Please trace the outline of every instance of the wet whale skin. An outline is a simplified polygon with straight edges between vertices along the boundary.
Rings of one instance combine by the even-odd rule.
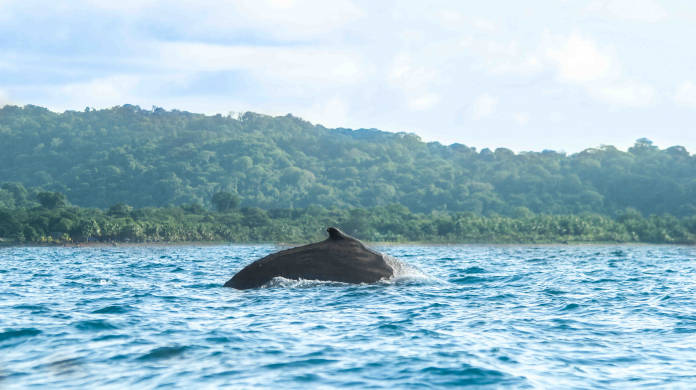
[[[394,270],[389,264],[385,255],[368,248],[360,241],[342,232],[338,228],[331,227],[327,229],[329,237],[323,241],[285,250],[271,254],[248,265],[226,282],[223,286],[239,289],[246,289],[260,287],[275,277],[283,277],[289,279],[298,279],[332,281],[351,283],[372,283],[393,276]]]

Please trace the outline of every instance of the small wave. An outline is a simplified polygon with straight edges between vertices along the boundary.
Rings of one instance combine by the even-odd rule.
[[[72,358],[67,358],[55,360],[50,362],[46,364],[42,364],[35,367],[35,368],[40,369],[49,368],[55,371],[55,372],[63,374],[72,372],[84,364],[81,358],[76,357]]]
[[[220,288],[222,285],[219,283],[199,283],[201,284],[197,284],[185,285],[182,287],[186,288],[199,289],[203,289]]]
[[[500,294],[488,297],[485,299],[490,300],[496,301],[499,300],[507,300],[516,298],[516,295],[508,293],[502,293],[504,294]]]
[[[163,268],[171,267],[172,265],[168,263],[158,263],[153,262],[142,265],[143,264],[133,264],[128,267],[131,268],[136,268],[144,270]]]
[[[185,346],[172,346],[170,347],[159,347],[154,349],[138,358],[138,360],[147,360],[145,361],[154,360],[158,360],[171,358],[183,354],[189,348]]]
[[[568,304],[562,309],[560,310],[564,311],[569,311],[577,309],[581,306],[580,305],[575,303],[570,303],[572,304]]]
[[[2,292],[1,294],[0,292],[0,297],[22,297],[22,295],[14,292]]]
[[[435,382],[442,385],[457,386],[470,386],[475,385],[479,386],[486,385],[499,384],[507,379],[507,375],[500,371],[469,366],[465,367],[430,367],[420,370],[422,374],[434,376]],[[442,378],[444,381],[437,380],[436,378]]]
[[[184,300],[184,298],[180,296],[166,295],[159,295],[161,296],[152,295],[155,296],[159,299],[164,300],[162,301],[172,302],[180,300]]]
[[[215,373],[203,375],[202,378],[207,379],[214,379],[219,378],[230,377],[230,376],[234,377],[238,376],[244,372],[241,370],[224,370],[226,371],[215,372]]]
[[[95,337],[91,340],[96,341],[103,341],[110,340],[127,339],[131,337],[131,336],[124,334],[108,334],[97,337]]]
[[[547,288],[542,291],[545,293],[551,295],[560,295],[567,294],[567,292],[560,290],[551,288]]]
[[[554,324],[553,329],[561,330],[566,331],[571,331],[578,330],[578,327],[582,327],[583,323],[570,319],[559,318],[555,318],[551,320]]]
[[[388,323],[384,324],[380,324],[377,328],[377,330],[381,331],[394,332],[401,332],[402,327],[399,325],[391,323]]]
[[[463,272],[463,273],[468,274],[476,274],[487,273],[488,271],[483,268],[476,266],[471,266],[473,267],[466,268]]]
[[[323,365],[330,364],[338,362],[334,359],[314,358],[309,358],[295,361],[274,363],[268,364],[262,367],[270,369],[282,369],[296,367],[301,367]]]
[[[0,383],[1,385],[3,381],[12,379],[13,378],[17,378],[26,376],[30,375],[29,373],[25,372],[20,372],[4,371],[0,368]]]
[[[614,283],[619,281],[617,279],[605,278],[601,278],[599,279],[593,279],[595,280],[590,279],[586,279],[581,282],[583,283],[599,284],[602,283]]]
[[[49,311],[49,309],[42,305],[20,304],[12,307],[13,309],[22,310],[27,310],[31,311],[35,314],[37,313],[41,313]]]
[[[118,329],[118,327],[112,324],[105,320],[86,320],[77,322],[75,325],[76,328],[83,331],[94,331],[107,330]]]
[[[506,278],[507,283],[508,282],[512,282],[521,280],[525,278],[527,274],[523,274],[519,273],[518,274],[512,275]]]
[[[128,312],[132,310],[133,309],[131,306],[127,305],[109,305],[91,312],[94,314],[123,314]]]
[[[470,275],[462,277],[456,278],[451,280],[452,283],[459,284],[473,284],[484,283],[490,281],[490,279],[488,278],[476,276],[468,276]]]
[[[245,340],[239,337],[219,336],[212,336],[206,338],[206,341],[217,344],[224,344],[241,343]]]
[[[294,377],[293,376],[293,380],[300,382],[314,382],[320,379],[320,376],[316,374],[311,373],[307,373],[305,374],[298,375]]]
[[[30,337],[35,336],[43,332],[39,330],[34,328],[24,328],[22,329],[15,329],[17,330],[12,329],[6,330],[0,334],[0,342],[3,341],[15,338],[26,337]]]

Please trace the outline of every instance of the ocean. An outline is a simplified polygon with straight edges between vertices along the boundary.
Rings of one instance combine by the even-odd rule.
[[[138,388],[271,388],[294,389],[319,388],[402,389],[439,388],[696,388],[696,248],[673,246],[486,246],[387,246],[374,248],[400,259],[406,266],[395,278],[374,284],[356,285],[328,282],[275,279],[263,288],[240,291],[221,286],[246,264],[281,248],[271,245],[222,245],[218,246],[48,247],[9,247],[0,249],[0,388]]]

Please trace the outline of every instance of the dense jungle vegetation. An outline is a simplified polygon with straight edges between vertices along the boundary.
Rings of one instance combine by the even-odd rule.
[[[23,107],[9,106],[0,109],[0,184],[0,236],[5,242],[156,241],[231,241],[298,242],[322,238],[325,226],[335,225],[360,238],[373,241],[484,242],[623,242],[696,243],[696,157],[679,145],[660,150],[647,139],[640,139],[626,152],[607,145],[570,155],[551,151],[514,153],[505,148],[480,150],[460,144],[423,143],[415,134],[382,132],[374,129],[328,129],[289,115],[277,118],[248,112],[238,116],[213,116],[126,105],[104,110],[67,111],[61,114],[31,105]]]
[[[499,216],[482,216],[469,213],[436,211],[429,213],[414,213],[400,205],[381,206],[370,209],[325,209],[316,205],[306,209],[282,209],[238,208],[238,198],[229,193],[217,193],[214,201],[215,211],[208,210],[197,204],[157,208],[134,209],[126,204],[116,204],[105,210],[70,206],[62,194],[51,192],[37,192],[39,205],[12,209],[0,209],[0,237],[5,237],[5,243],[29,242],[34,243],[222,241],[247,242],[305,242],[326,238],[324,231],[327,226],[337,226],[362,239],[371,241],[453,243],[483,242],[492,243],[636,242],[696,244],[696,216],[680,218],[666,215],[646,218],[632,208],[613,218],[594,214],[572,215],[545,215],[528,213],[515,218]],[[21,196],[30,193],[17,184],[4,184],[3,188]],[[19,205],[21,198],[15,200]]]
[[[209,207],[213,193],[224,191],[239,195],[242,206],[267,209],[291,209],[319,206],[331,209],[364,208],[400,204],[415,212],[448,211],[490,216],[523,216],[529,211],[540,214],[579,214],[585,212],[614,216],[630,207],[647,216],[669,214],[679,217],[696,215],[696,158],[681,146],[659,149],[643,138],[625,153],[609,145],[569,155],[552,151],[515,153],[507,149],[481,150],[459,144],[424,143],[414,134],[384,132],[372,129],[328,129],[291,116],[273,117],[248,112],[238,117],[212,116],[155,108],[150,111],[127,105],[104,110],[69,111],[59,114],[37,106],[6,106],[0,110],[0,182],[18,182],[26,186],[64,193],[73,204],[85,207],[106,208],[120,202],[139,208],[198,203]]]

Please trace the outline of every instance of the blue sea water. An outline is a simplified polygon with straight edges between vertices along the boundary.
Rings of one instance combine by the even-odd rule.
[[[696,248],[668,246],[391,246],[375,248],[398,258],[408,265],[395,279],[371,285],[350,285],[328,282],[276,280],[261,289],[238,291],[220,286],[244,265],[280,248],[269,245],[251,246],[177,246],[85,248],[49,248],[17,247],[0,249],[0,388],[297,388],[543,388],[696,388]]]

